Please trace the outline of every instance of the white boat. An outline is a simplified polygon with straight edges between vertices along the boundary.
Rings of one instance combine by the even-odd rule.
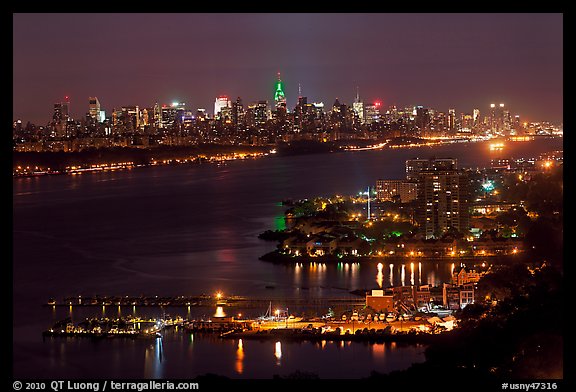
[[[257,318],[257,321],[276,321],[277,319],[272,313],[271,305],[271,301],[265,314]]]

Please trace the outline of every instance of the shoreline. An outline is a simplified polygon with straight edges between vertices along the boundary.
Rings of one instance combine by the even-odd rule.
[[[74,175],[86,172],[95,172],[125,170],[130,170],[137,167],[142,167],[197,163],[220,163],[238,159],[259,158],[274,155],[283,157],[329,153],[370,151],[377,149],[387,149],[429,147],[458,143],[472,143],[489,141],[492,139],[480,139],[457,138],[434,140],[432,144],[428,139],[418,143],[401,143],[393,144],[383,143],[365,148],[359,148],[353,145],[347,145],[337,146],[336,150],[307,150],[303,151],[295,150],[277,151],[277,146],[273,145],[267,146],[241,146],[255,151],[247,152],[241,149],[237,151],[228,151],[235,145],[209,145],[210,148],[221,147],[223,151],[209,157],[198,151],[195,156],[188,155],[183,159],[180,154],[163,158],[152,158],[145,163],[136,155],[157,152],[151,149],[144,151],[138,148],[130,148],[126,153],[133,154],[132,161],[120,163],[116,162],[108,162],[104,163],[95,161],[83,162],[83,167],[74,168],[70,165],[63,169],[52,170],[40,168],[36,171],[17,173],[26,165],[28,171],[31,166],[39,167],[38,162],[13,166],[13,178],[20,178],[39,177],[55,175]],[[94,151],[75,151],[71,152],[55,151],[25,152],[13,151],[13,159],[15,154],[36,154],[40,155],[55,154],[90,154]],[[555,139],[564,137],[557,135],[532,135],[530,142],[540,138]],[[57,165],[64,165],[64,159],[60,162],[53,162]],[[188,146],[188,148],[195,148],[198,146]],[[236,155],[243,155],[243,157],[236,157]],[[105,153],[108,149],[102,149]],[[230,158],[230,154],[235,156]]]
[[[473,256],[420,256],[416,257],[412,256],[358,256],[340,257],[332,255],[311,257],[312,256],[297,256],[280,254],[276,250],[262,255],[259,260],[276,264],[291,265],[304,263],[317,264],[332,264],[349,263],[353,264],[357,263],[362,264],[372,262],[388,262],[392,263],[397,262],[429,262],[452,263],[464,263],[469,262],[480,263],[488,261],[494,263],[503,265],[527,261],[523,255],[495,255]]]

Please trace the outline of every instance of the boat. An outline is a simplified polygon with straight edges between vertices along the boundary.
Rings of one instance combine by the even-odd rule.
[[[292,315],[290,315],[287,319],[287,321],[288,323],[299,322],[303,320],[303,318],[301,317],[296,317]]]
[[[271,301],[265,314],[257,318],[257,321],[273,321],[277,319],[272,313]]]

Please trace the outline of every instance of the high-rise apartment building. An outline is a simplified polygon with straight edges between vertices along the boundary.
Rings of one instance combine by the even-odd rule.
[[[465,234],[469,230],[470,220],[470,200],[469,181],[467,173],[457,170],[457,159],[416,159],[406,161],[407,178],[413,181],[417,180],[417,200],[416,217],[419,233],[426,238],[438,238],[451,227]]]
[[[418,158],[406,160],[406,179],[409,181],[418,181],[418,176],[420,172],[426,170],[438,172],[443,171],[452,171],[457,170],[457,160],[452,158],[421,159]]]
[[[417,185],[416,183],[403,180],[392,180],[378,179],[376,182],[376,196],[379,201],[393,201],[397,198],[402,203],[406,203],[415,200],[417,196]]]

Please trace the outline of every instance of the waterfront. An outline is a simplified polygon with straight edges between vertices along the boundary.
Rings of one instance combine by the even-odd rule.
[[[176,377],[212,373],[235,376],[237,343],[197,338],[193,344],[194,359],[189,355],[190,345],[185,334],[164,338],[165,362],[159,363],[154,350],[145,343],[103,342],[96,344],[66,339],[42,342],[41,333],[50,323],[50,310],[41,306],[50,297],[62,297],[79,293],[110,295],[186,295],[224,291],[228,294],[257,296],[261,298],[347,296],[351,290],[375,288],[378,284],[377,265],[321,266],[281,266],[259,261],[258,257],[274,248],[274,244],[257,239],[259,233],[282,224],[283,207],[278,202],[288,197],[296,199],[337,193],[354,194],[379,178],[403,178],[405,159],[434,155],[458,158],[461,166],[487,166],[491,156],[533,156],[541,152],[562,149],[562,139],[548,139],[543,141],[510,143],[505,151],[489,152],[486,142],[422,148],[268,158],[220,165],[156,167],[87,175],[15,179],[13,197],[14,215],[14,290],[14,377]],[[323,377],[366,377],[370,370],[389,371],[422,359],[421,349],[411,347],[394,350],[377,347],[385,362],[372,362],[374,346],[357,344],[341,347],[327,345],[325,350],[311,344],[282,344],[283,361],[279,369],[274,355],[275,343],[254,342],[256,348],[246,348],[244,377],[270,378],[275,373],[285,374],[296,368],[314,372],[318,362],[336,361],[317,372]],[[449,276],[449,264],[424,263],[414,274],[400,264],[393,265],[391,275],[385,267],[381,281],[384,287],[413,279],[437,284]],[[270,363],[248,371],[260,358],[270,358]],[[89,353],[103,366],[93,369]],[[339,363],[333,355],[338,348],[343,353]]]

